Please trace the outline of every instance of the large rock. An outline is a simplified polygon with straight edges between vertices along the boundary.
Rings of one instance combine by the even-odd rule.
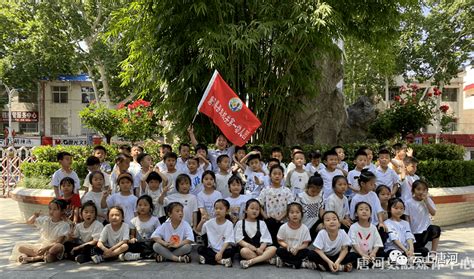
[[[328,58],[318,62],[321,74],[321,79],[318,83],[319,93],[314,96],[305,96],[301,98],[301,107],[293,110],[289,117],[289,121],[282,132],[285,136],[284,143],[288,146],[296,144],[312,144],[316,143],[331,144],[336,144],[341,141],[341,133],[347,125],[347,115],[344,103],[344,97],[341,91],[337,87],[338,82],[343,78],[343,68],[339,59],[330,59]]]
[[[376,117],[376,109],[369,98],[370,97],[364,96],[360,96],[354,104],[350,105],[347,109],[347,128],[342,131],[341,138],[342,142],[347,142],[362,141],[367,139],[368,132],[368,128],[371,123]]]

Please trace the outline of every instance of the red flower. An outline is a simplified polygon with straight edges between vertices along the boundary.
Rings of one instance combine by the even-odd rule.
[[[126,117],[124,120],[123,118],[123,123],[128,123],[129,121]]]
[[[417,90],[418,88],[419,87],[415,84],[413,84],[409,86],[414,90]]]
[[[401,99],[401,97],[397,95],[397,96],[394,97],[395,102],[396,101],[400,101]]]
[[[428,93],[427,94],[428,97],[432,97],[434,95],[430,92]]]
[[[416,97],[416,93],[412,93],[412,97]]]
[[[406,87],[402,85],[399,90],[401,92],[405,92],[406,91]]]
[[[447,105],[441,105],[439,109],[441,110],[441,112],[445,113],[449,110],[449,106]]]
[[[124,108],[125,104],[124,103],[120,103],[117,105],[117,109],[121,109]]]

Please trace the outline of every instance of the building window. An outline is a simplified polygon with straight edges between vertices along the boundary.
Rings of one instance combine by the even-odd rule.
[[[86,103],[86,104],[91,102],[91,101],[95,100],[95,96],[94,91],[92,87],[81,87],[81,97],[82,103]]]
[[[60,118],[52,117],[51,120],[51,135],[67,135],[68,133],[68,123],[67,118]]]
[[[470,160],[474,160],[474,151],[470,151]]]
[[[68,87],[66,86],[52,86],[52,89],[53,103],[67,103],[68,101]]]
[[[444,88],[442,92],[442,101],[449,102],[457,102],[458,100],[458,88]]]
[[[22,122],[24,123],[19,123],[19,125],[20,133],[25,134],[37,133],[38,131],[38,123],[32,122],[34,123],[28,122]]]

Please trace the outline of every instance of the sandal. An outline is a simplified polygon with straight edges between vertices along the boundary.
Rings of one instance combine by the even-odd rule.
[[[339,271],[349,272],[352,271],[353,265],[352,267],[352,263],[349,263],[345,265],[340,265],[339,267]]]
[[[163,256],[161,255],[157,255],[155,259],[157,263],[163,262],[165,260]]]
[[[18,262],[22,264],[26,264],[30,262],[29,261],[28,259],[32,258],[27,256],[28,255],[23,254],[18,257]]]
[[[178,256],[178,262],[189,263],[190,263],[191,260],[189,256],[187,255],[183,255],[185,256]]]

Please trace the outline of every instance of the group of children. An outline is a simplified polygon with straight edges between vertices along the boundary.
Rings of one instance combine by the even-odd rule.
[[[292,162],[287,166],[282,162],[283,154],[281,148],[274,148],[268,161],[264,164],[261,147],[255,146],[248,153],[245,147],[228,146],[227,140],[222,134],[216,141],[217,150],[208,150],[205,144],[198,144],[190,127],[189,132],[195,155],[191,157],[191,145],[183,144],[179,145],[179,157],[168,144],[161,145],[160,152],[163,160],[154,165],[151,157],[139,146],[121,146],[113,168],[106,162],[106,150],[101,146],[95,146],[93,156],[87,159],[88,174],[84,181],[85,194],[79,198],[79,179],[71,168],[72,156],[64,151],[57,155],[62,168],[54,173],[52,183],[57,197],[49,203],[49,216],[34,215],[27,221],[41,229],[41,244],[20,246],[18,260],[22,263],[41,261],[50,262],[66,258],[82,263],[90,261],[97,263],[108,260],[128,261],[153,258],[158,262],[168,261],[190,263],[193,244],[198,243],[199,263],[232,266],[234,255],[239,254],[242,269],[265,262],[281,267],[305,268],[329,271],[351,271],[361,257],[367,263],[374,262],[376,257],[387,257],[394,249],[411,258],[415,253],[428,256],[427,242],[432,241],[432,252],[436,252],[441,231],[439,227],[431,224],[431,216],[435,215],[437,209],[428,194],[428,184],[416,175],[417,161],[406,146],[394,145],[396,156],[392,159],[389,149],[381,149],[378,153],[378,163],[373,165],[373,151],[363,146],[355,153],[355,168],[349,172],[343,148],[338,146],[324,153],[310,152],[306,164],[306,156],[300,147],[292,147]]]

